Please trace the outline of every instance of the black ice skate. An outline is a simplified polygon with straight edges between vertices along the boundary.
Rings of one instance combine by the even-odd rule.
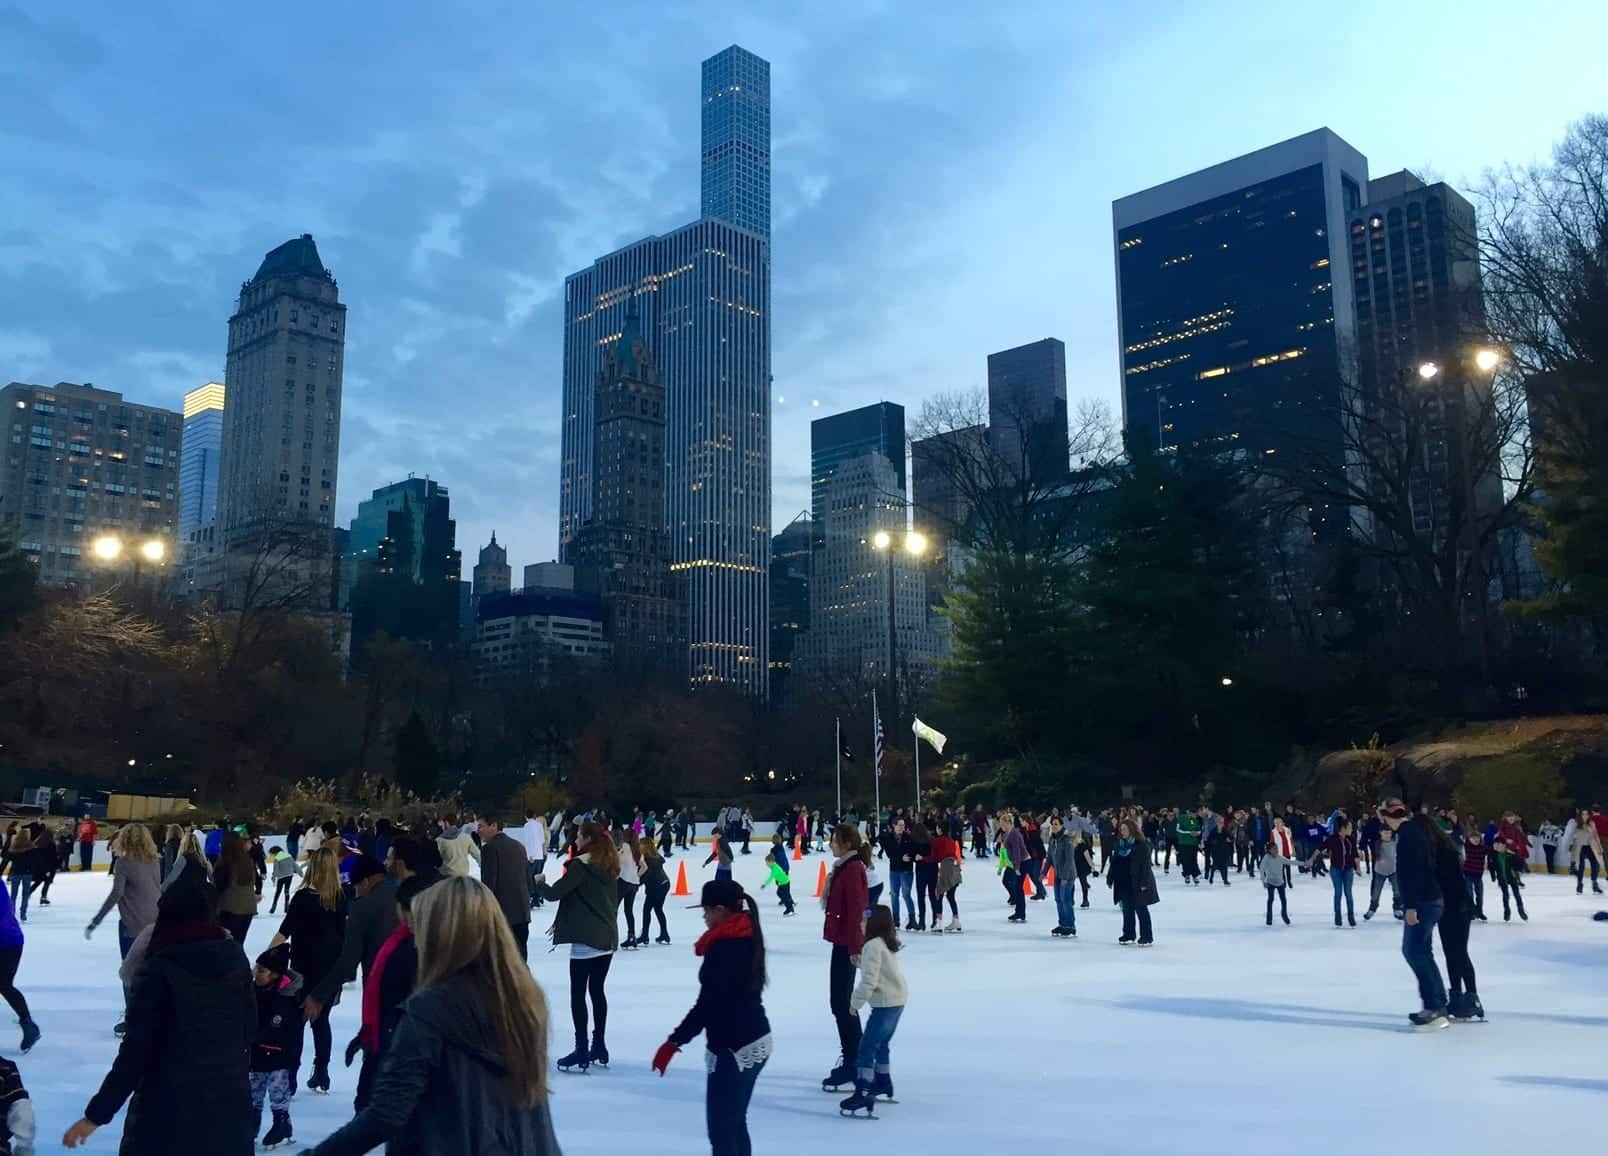
[[[315,1063],[314,1069],[307,1083],[307,1088],[311,1091],[324,1095],[330,1094],[330,1081],[327,1066]]]
[[[873,1099],[892,1104],[899,1103],[894,1097],[894,1089],[891,1079],[891,1074],[886,1072],[877,1072],[868,1091]]]
[[[577,1072],[584,1074],[589,1070],[591,1063],[591,1053],[584,1040],[578,1041],[574,1051],[557,1061],[556,1066],[559,1071],[566,1073]]]
[[[285,1145],[291,1142],[293,1138],[293,1132],[288,1110],[276,1108],[273,1112],[273,1122],[269,1130],[262,1140],[263,1148],[271,1149]]]
[[[1445,1007],[1440,1009],[1426,1010],[1410,1013],[1408,1017],[1416,1030],[1422,1032],[1443,1030],[1451,1025]]]
[[[609,1067],[609,1053],[604,1042],[601,1038],[595,1038],[590,1051],[590,1060],[592,1064],[605,1069]]]
[[[844,1088],[854,1086],[856,1081],[855,1069],[851,1065],[843,1064],[833,1070],[822,1082],[822,1090],[829,1093],[840,1091]]]
[[[875,1118],[874,1108],[875,1100],[871,1093],[869,1085],[857,1084],[855,1092],[847,1098],[840,1102],[840,1113],[845,1116],[853,1117],[863,1112],[866,1118]]]
[[[1484,1022],[1486,1017],[1478,996],[1465,993],[1452,997],[1448,1010],[1451,1020],[1456,1023]]]

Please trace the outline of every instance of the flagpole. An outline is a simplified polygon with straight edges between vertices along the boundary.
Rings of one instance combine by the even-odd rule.
[[[841,754],[842,750],[841,729],[841,718],[836,718],[835,723],[836,744],[835,749],[836,808],[834,816],[834,822],[841,822],[843,812],[841,804]]]
[[[880,787],[881,765],[880,751],[877,745],[878,740],[879,720],[877,701],[875,690],[873,690],[873,745],[874,777],[874,830],[880,833]]]
[[[920,735],[913,735],[914,768],[915,782],[915,802],[914,821],[920,821],[921,812],[920,795],[920,764],[919,751],[921,743]]]

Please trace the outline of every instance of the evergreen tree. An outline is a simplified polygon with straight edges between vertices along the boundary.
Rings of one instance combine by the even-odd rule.
[[[36,573],[34,563],[18,548],[14,538],[0,526],[0,631],[13,628],[32,604],[35,589]]]
[[[419,796],[429,796],[436,793],[441,760],[439,748],[419,712],[414,709],[396,735],[394,757],[395,776],[398,786]]]

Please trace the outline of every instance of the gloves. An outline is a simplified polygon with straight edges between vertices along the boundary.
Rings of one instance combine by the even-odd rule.
[[[651,1065],[654,1070],[658,1072],[661,1078],[665,1075],[668,1067],[674,1056],[681,1048],[672,1041],[667,1039],[657,1050]]]
[[[350,1067],[361,1050],[361,1036],[354,1036],[345,1048],[345,1066]]]

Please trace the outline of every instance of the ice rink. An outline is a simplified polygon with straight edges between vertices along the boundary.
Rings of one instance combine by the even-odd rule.
[[[1008,925],[1005,895],[989,863],[967,859],[960,935],[908,934],[903,961],[912,996],[891,1052],[899,1104],[880,1107],[877,1121],[843,1119],[818,1083],[836,1061],[836,1036],[827,1005],[827,945],[822,942],[815,855],[793,865],[799,914],[783,920],[769,890],[761,893],[771,977],[766,997],[776,1052],[759,1081],[749,1119],[756,1152],[820,1151],[829,1142],[874,1143],[880,1152],[1005,1151],[1062,1137],[1142,1153],[1245,1153],[1265,1144],[1306,1146],[1343,1133],[1347,1145],[1371,1153],[1431,1142],[1435,1151],[1484,1150],[1523,1122],[1552,1121],[1551,1136],[1569,1135],[1571,1119],[1587,1129],[1608,1101],[1608,925],[1589,918],[1608,898],[1575,895],[1572,878],[1532,876],[1526,895],[1530,922],[1503,924],[1494,886],[1485,899],[1492,922],[1474,927],[1471,949],[1489,1022],[1422,1036],[1409,1031],[1404,1014],[1416,1008],[1414,980],[1399,953],[1400,925],[1385,911],[1364,925],[1368,877],[1358,878],[1359,928],[1334,928],[1329,880],[1299,878],[1291,896],[1292,928],[1263,926],[1264,890],[1242,875],[1229,887],[1184,888],[1175,871],[1162,877],[1154,948],[1118,947],[1119,919],[1102,879],[1095,880],[1074,941],[1053,941],[1054,901],[1029,902],[1026,926]],[[704,1152],[702,1044],[683,1051],[663,1080],[649,1070],[650,1056],[694,1000],[700,914],[670,899],[672,945],[619,953],[609,978],[611,1070],[553,1077],[553,1117],[565,1152]],[[31,909],[19,981],[45,1037],[23,1058],[9,1026],[0,1034],[0,1053],[17,1059],[39,1115],[41,1151],[54,1149],[104,1075],[117,1045],[111,1030],[121,1009],[115,913],[87,944],[82,930],[109,886],[105,873],[57,877],[50,907]],[[336,1010],[332,1095],[298,1092],[292,1108],[297,1147],[315,1142],[348,1118],[357,1070],[338,1066],[359,1015],[355,986]],[[534,914],[531,964],[553,1007],[552,1055],[571,1046],[565,950],[546,951],[550,907]],[[259,914],[246,947],[253,956],[267,945],[279,919]],[[739,880],[757,887],[765,867],[758,847],[737,862]],[[116,1151],[122,1117],[91,1139],[88,1151]],[[693,887],[712,873],[688,858]]]

